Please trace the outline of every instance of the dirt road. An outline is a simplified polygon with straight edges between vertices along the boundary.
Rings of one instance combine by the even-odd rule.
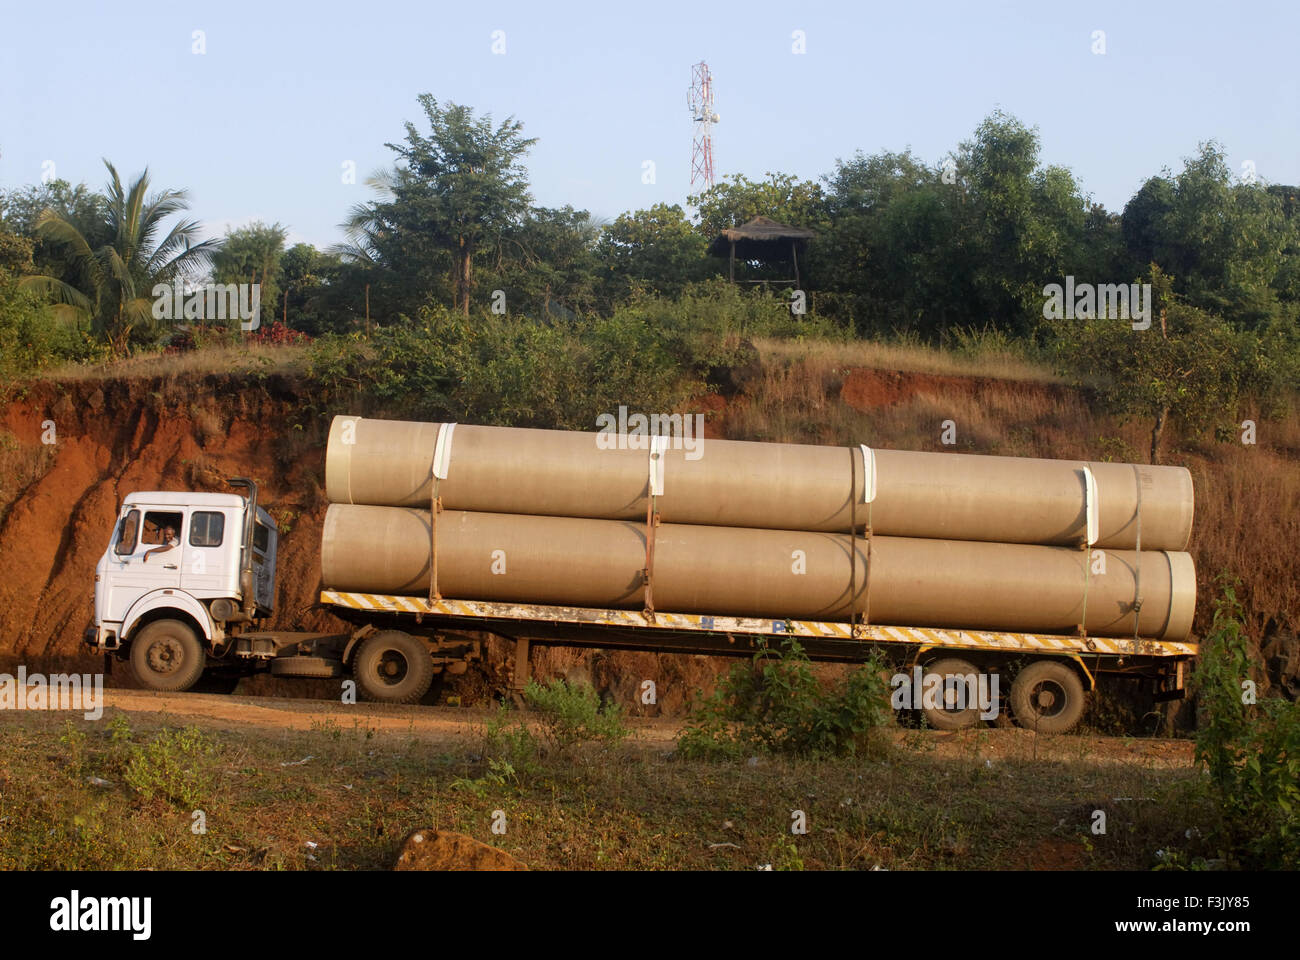
[[[171,724],[195,724],[201,727],[245,731],[254,728],[270,731],[328,729],[373,731],[375,735],[403,735],[450,747],[480,744],[492,710],[438,706],[390,706],[363,702],[353,705],[330,701],[190,693],[166,694],[140,690],[108,689],[104,691],[106,714],[117,710]],[[1194,746],[1189,740],[1075,735],[1036,737],[1032,732],[1010,728],[983,728],[954,732],[906,730],[892,729],[889,734],[898,744],[944,758],[1010,759],[1099,764],[1123,763],[1165,767],[1191,766]],[[628,718],[632,741],[650,749],[670,751],[681,725],[680,719]]]

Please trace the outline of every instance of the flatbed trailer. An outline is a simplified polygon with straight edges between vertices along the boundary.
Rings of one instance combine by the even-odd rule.
[[[1036,671],[1045,675],[1020,703],[1051,707],[1038,701],[1055,698],[1057,711],[1068,723],[1046,725],[1072,727],[1082,712],[1082,703],[1070,702],[1095,689],[1098,675],[1107,674],[1148,680],[1160,701],[1185,697],[1186,665],[1199,652],[1196,644],[1153,639],[977,630],[828,621],[754,618],[404,596],[324,590],[320,595],[321,606],[363,630],[417,631],[427,634],[456,631],[493,633],[516,643],[514,686],[519,689],[528,679],[531,644],[745,657],[796,640],[813,661],[859,663],[879,654],[898,666],[936,668],[946,676],[972,666],[977,672],[1018,672],[1035,663],[1051,664]],[[933,725],[950,728],[968,725],[970,712],[924,711]],[[1044,717],[1035,710],[1034,726],[1042,730]],[[1077,688],[1066,679],[1067,673],[1078,680]],[[1018,702],[1013,679],[1012,704]]]

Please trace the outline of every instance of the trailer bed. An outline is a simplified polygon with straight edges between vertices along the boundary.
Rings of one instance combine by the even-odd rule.
[[[319,601],[347,620],[358,614],[392,617],[403,623],[413,616],[450,627],[481,630],[558,645],[585,646],[619,646],[643,650],[748,655],[761,640],[797,638],[813,659],[852,662],[867,659],[873,646],[910,647],[918,653],[937,648],[1014,654],[1055,655],[1111,661],[1167,662],[1196,656],[1197,644],[1141,638],[1137,639],[874,624],[852,624],[841,621],[784,620],[513,603],[458,599],[442,599],[324,590]]]

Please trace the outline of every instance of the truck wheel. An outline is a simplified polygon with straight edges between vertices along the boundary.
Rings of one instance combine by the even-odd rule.
[[[178,620],[164,619],[152,622],[143,628],[131,642],[130,660],[137,679],[148,689],[169,692],[187,691],[198,681],[205,668],[206,654],[194,630],[187,624]]]
[[[273,659],[270,664],[270,672],[275,676],[318,678],[334,678],[342,675],[342,666],[338,661],[312,656],[286,656]]]
[[[969,686],[965,684],[964,678],[970,675],[979,676],[979,672],[973,664],[960,658],[944,658],[927,666],[924,671],[926,676],[934,674],[944,677],[945,681],[940,690],[940,707],[921,707],[928,727],[940,730],[959,730],[975,725],[979,720],[979,700],[972,701]],[[955,709],[959,692],[955,684],[957,677],[963,678],[963,690],[961,695],[966,706],[962,709]],[[946,682],[948,677],[954,677],[953,685]]]
[[[398,631],[382,631],[363,640],[353,656],[352,669],[359,690],[367,700],[385,703],[417,703],[430,688],[434,673],[432,658],[429,651],[421,641],[406,633]]]
[[[1019,672],[1011,686],[1011,703],[1016,722],[1020,727],[1047,734],[1065,733],[1074,727],[1082,717],[1086,703],[1086,697],[1081,680],[1075,671],[1062,663],[1050,660],[1039,660],[1031,663]]]

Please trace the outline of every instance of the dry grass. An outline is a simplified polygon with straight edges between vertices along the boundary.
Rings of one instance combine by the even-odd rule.
[[[1300,631],[1300,567],[1295,546],[1300,540],[1300,467],[1294,454],[1288,457],[1269,447],[1226,443],[1215,445],[1213,459],[1199,459],[1191,465],[1196,492],[1196,517],[1190,549],[1196,559],[1201,599],[1198,612],[1204,620],[1208,613],[1206,600],[1215,589],[1215,579],[1221,572],[1241,579],[1249,633],[1257,641],[1277,627]]]
[[[237,346],[218,345],[177,354],[147,353],[102,364],[67,364],[48,371],[41,378],[62,382],[117,379],[140,379],[187,375],[203,375],[217,373],[289,373],[299,368],[306,348],[301,345],[259,345]]]
[[[788,343],[769,351],[762,376],[727,411],[723,430],[728,438],[846,445],[866,443],[877,447],[1049,458],[1145,462],[1151,424],[1141,420],[1123,422],[1090,404],[1086,392],[1046,381],[985,379],[837,366],[829,358],[850,356],[854,346]],[[1197,631],[1208,625],[1218,574],[1225,572],[1243,580],[1249,633],[1257,642],[1278,628],[1300,630],[1300,562],[1293,545],[1300,541],[1300,419],[1293,410],[1285,420],[1264,421],[1247,409],[1242,416],[1257,420],[1257,444],[1243,446],[1238,433],[1217,442],[1208,436],[1180,436],[1172,429],[1165,438],[1163,462],[1188,466],[1195,484],[1196,515],[1190,548],[1197,565],[1199,593]],[[956,426],[956,445],[941,444],[942,423],[950,419]]]
[[[860,340],[846,341],[757,339],[755,344],[765,365],[786,362],[799,362],[809,369],[828,369],[859,368],[903,371],[926,374],[1016,380],[1043,383],[1061,382],[1061,378],[1046,365],[1027,360],[1012,351],[992,348],[977,352],[954,351],[921,345]]]
[[[761,380],[750,388],[748,398],[728,412],[727,433],[736,438],[839,444],[868,443],[878,447],[1056,457],[1105,457],[1103,435],[1119,431],[1119,427],[1095,415],[1078,392],[1019,381],[987,381],[904,374],[881,379],[862,369],[836,368],[819,359],[794,360],[766,365]],[[956,445],[940,444],[941,425],[947,419],[956,424]],[[1140,439],[1140,427],[1121,432],[1135,441]]]

